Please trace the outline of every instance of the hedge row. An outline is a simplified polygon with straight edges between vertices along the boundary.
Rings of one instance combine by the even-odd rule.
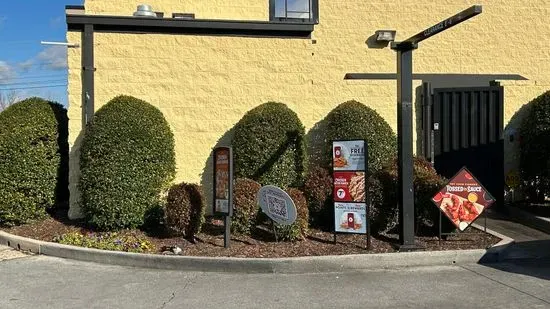
[[[380,232],[395,226],[396,176],[395,164],[388,164],[395,155],[396,139],[389,125],[375,111],[356,101],[350,101],[340,105],[327,115],[327,141],[323,151],[324,161],[323,167],[315,167],[306,174],[307,159],[304,127],[295,113],[282,103],[270,102],[252,109],[235,126],[233,145],[235,156],[235,173],[238,178],[235,187],[235,213],[232,223],[232,230],[237,233],[251,233],[263,219],[255,198],[261,185],[270,184],[285,188],[297,206],[298,220],[290,226],[274,226],[280,238],[288,240],[304,239],[310,224],[327,228],[332,225],[332,181],[329,171],[331,163],[331,139],[365,139],[369,147],[369,192],[374,204],[372,209],[373,225]],[[167,122],[159,110],[146,102],[129,96],[118,96],[98,110],[87,127],[81,149],[80,165],[81,176],[79,187],[82,194],[82,206],[88,223],[100,230],[114,230],[139,227],[155,216],[154,222],[164,221],[167,227],[185,236],[191,237],[199,232],[204,219],[205,201],[200,187],[185,183],[169,187],[175,173],[174,137]],[[66,138],[66,131],[58,131],[61,122],[66,128],[66,112],[57,105],[36,99],[17,104],[0,114],[0,134],[0,155],[18,157],[12,150],[21,146],[21,140],[30,141],[22,148],[35,155],[33,161],[38,167],[20,176],[41,175],[39,179],[18,179],[19,186],[8,183],[11,171],[22,164],[14,161],[0,165],[0,174],[5,175],[0,182],[0,190],[7,192],[0,199],[0,222],[17,224],[43,217],[46,209],[54,204],[55,184],[60,183],[58,173],[62,169],[61,158],[67,155]],[[427,201],[443,182],[428,163],[415,160],[415,184],[418,223],[429,225],[437,209]],[[10,135],[19,119],[31,114],[35,120],[23,122],[24,134]],[[9,204],[8,200],[17,202],[17,206]],[[162,197],[164,192],[168,192],[166,201]],[[19,154],[24,161],[26,154]]]

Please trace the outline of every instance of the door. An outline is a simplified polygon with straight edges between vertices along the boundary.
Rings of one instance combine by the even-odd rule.
[[[466,166],[486,188],[496,200],[496,205],[502,204],[504,196],[504,153],[503,130],[503,87],[496,85],[487,87],[465,88],[438,88],[433,90],[433,94],[429,100],[424,99],[424,103],[428,102],[428,108],[424,108],[424,122],[424,126],[431,124],[430,130],[424,130],[424,151],[427,158],[431,159],[437,172],[445,177],[450,178],[459,171],[461,167]],[[429,89],[428,85],[423,89]]]

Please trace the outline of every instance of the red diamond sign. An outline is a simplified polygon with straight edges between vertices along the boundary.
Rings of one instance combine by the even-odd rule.
[[[494,198],[464,166],[448,183],[445,187],[440,190],[432,199],[436,205],[453,223],[460,231],[464,231],[471,223],[477,219],[482,212],[494,202]]]

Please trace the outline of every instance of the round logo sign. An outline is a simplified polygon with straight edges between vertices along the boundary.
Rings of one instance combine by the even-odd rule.
[[[337,190],[337,194],[338,198],[342,199],[344,198],[346,194],[345,195],[345,190],[341,188]]]
[[[262,187],[257,195],[257,199],[262,211],[278,224],[287,225],[293,224],[296,219],[297,215],[296,207],[290,196],[286,192],[279,188],[271,185],[267,185]]]

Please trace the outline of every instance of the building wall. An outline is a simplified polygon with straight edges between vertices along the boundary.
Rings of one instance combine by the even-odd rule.
[[[404,39],[473,4],[483,4],[483,14],[423,42],[414,54],[414,72],[422,73],[522,74],[530,81],[502,81],[505,88],[505,124],[509,121],[520,107],[550,88],[550,24],[545,21],[550,12],[550,0],[462,0],[374,1],[356,0],[338,1],[320,0],[320,21],[310,39],[295,39],[184,35],[95,33],[95,78],[96,110],[119,93],[139,97],[158,107],[169,121],[176,138],[177,180],[209,184],[211,148],[230,141],[230,130],[248,110],[268,101],[284,102],[297,113],[309,131],[338,104],[351,99],[356,99],[375,109],[396,132],[396,81],[344,80],[345,74],[350,72],[377,73],[395,73],[396,55],[389,49],[368,48],[365,40],[378,29],[394,29],[398,31],[397,39]],[[192,0],[188,1],[154,0],[149,2],[155,11],[163,11],[167,17],[173,12],[195,13],[197,18],[255,20],[268,20],[268,0]],[[79,142],[82,132],[82,106],[80,49],[69,49],[69,104],[71,155],[71,205],[76,205],[78,194],[76,190]],[[86,14],[131,15],[139,1],[86,0]],[[82,34],[69,32],[68,42],[79,42]],[[508,158],[515,157],[515,145],[507,145]],[[73,216],[79,216],[78,208],[72,208]],[[509,159],[510,167],[515,162]]]

